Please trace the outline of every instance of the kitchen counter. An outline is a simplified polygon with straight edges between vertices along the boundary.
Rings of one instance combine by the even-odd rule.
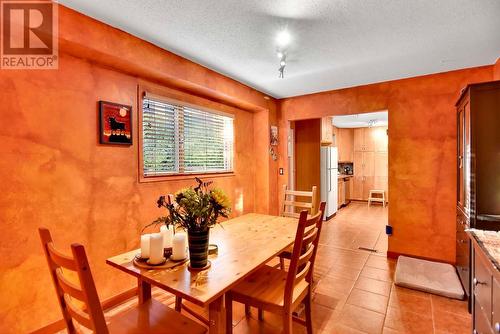
[[[500,232],[490,231],[475,229],[471,229],[467,231],[474,237],[477,242],[479,246],[484,252],[488,258],[493,264],[496,269],[500,272]]]

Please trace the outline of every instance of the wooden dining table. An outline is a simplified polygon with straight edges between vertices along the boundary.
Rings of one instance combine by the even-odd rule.
[[[210,234],[210,243],[218,245],[218,254],[209,256],[211,265],[208,269],[201,271],[194,271],[189,269],[187,263],[168,269],[142,269],[133,264],[133,258],[140,250],[135,250],[109,258],[106,262],[110,265],[138,278],[139,302],[143,303],[151,298],[151,286],[155,286],[202,307],[209,307],[209,333],[225,333],[225,321],[224,294],[241,281],[293,244],[298,223],[298,219],[292,218],[250,213],[226,221],[211,229]]]

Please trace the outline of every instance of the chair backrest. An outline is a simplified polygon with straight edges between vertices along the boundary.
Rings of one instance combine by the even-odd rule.
[[[300,214],[296,212],[298,208],[303,209],[309,210],[309,214],[313,215],[317,213],[317,187],[313,186],[311,191],[303,191],[289,190],[285,184],[283,187],[283,202],[281,207],[281,211],[280,215],[288,217],[299,218]],[[287,210],[291,207],[291,211]],[[300,199],[301,201],[296,200]]]
[[[312,283],[314,265],[323,221],[323,215],[325,210],[326,202],[321,202],[319,210],[316,214],[309,218],[307,210],[303,210],[300,214],[298,226],[293,248],[292,256],[290,262],[285,289],[284,301],[285,305],[290,305],[293,299],[293,294],[295,286],[304,279],[307,283]]]
[[[93,279],[84,247],[79,244],[71,244],[72,257],[62,253],[55,248],[49,230],[45,228],[39,228],[39,233],[61,309],[69,333],[76,333],[73,320],[77,322],[81,325],[99,334],[107,334],[108,331],[103,312],[98,296]],[[70,281],[64,273],[67,270],[75,272],[78,277],[79,285]],[[83,307],[74,302],[75,299],[81,302]]]

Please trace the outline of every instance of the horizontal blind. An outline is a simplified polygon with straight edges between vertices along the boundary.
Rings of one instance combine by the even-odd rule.
[[[228,171],[232,170],[233,132],[233,119],[229,117],[192,108],[183,107],[183,119],[184,131],[183,135],[184,153],[184,160],[183,167],[186,172],[199,172]]]
[[[177,113],[176,106],[150,99],[143,99],[143,168],[145,176],[152,176],[161,175],[178,172],[178,145],[177,122],[176,123]]]
[[[190,107],[167,103],[144,97],[143,104],[143,164],[144,176],[158,176],[167,174],[188,173],[219,172],[233,171],[234,132],[233,127],[233,118],[231,117],[209,112]]]

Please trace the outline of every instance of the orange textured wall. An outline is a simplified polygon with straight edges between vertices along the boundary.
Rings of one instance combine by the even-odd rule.
[[[493,78],[493,66],[488,66],[444,73],[320,93],[290,98],[281,100],[281,130],[286,131],[289,120],[316,118],[324,116],[361,113],[388,109],[390,129],[389,134],[389,190],[391,197],[389,208],[389,222],[394,228],[393,236],[389,238],[389,252],[399,253],[451,262],[455,261],[456,147],[456,117],[454,105],[461,89],[468,83],[488,81]],[[287,183],[287,174],[279,178],[279,185]],[[286,142],[282,142],[282,151],[286,153]],[[282,159],[281,165],[287,166],[286,159]]]
[[[61,318],[55,295],[38,238],[37,228],[42,225],[52,230],[56,245],[67,248],[74,241],[86,245],[100,297],[105,298],[133,286],[136,281],[104,264],[106,258],[138,246],[138,235],[143,226],[162,213],[154,204],[158,196],[192,184],[192,179],[147,183],[138,183],[138,130],[134,129],[134,145],[127,147],[98,145],[97,103],[100,99],[132,105],[134,110],[134,124],[137,124],[137,86],[149,81],[185,89],[189,94],[164,87],[165,94],[235,114],[235,175],[213,178],[215,184],[226,190],[232,198],[235,215],[258,210],[265,212],[273,200],[256,193],[257,189],[269,189],[270,171],[268,147],[268,123],[276,114],[275,101],[262,99],[262,94],[235,81],[155,47],[150,44],[72,11],[61,7],[60,14],[61,50],[58,70],[29,71],[12,70],[0,72],[0,123],[4,126],[0,136],[0,179],[3,189],[0,195],[0,218],[2,229],[0,236],[0,252],[5,255],[0,264],[0,333],[24,333],[38,328]],[[126,63],[106,64],[109,59],[126,59]],[[257,178],[257,160],[260,173],[266,174],[265,178]],[[269,121],[258,124],[263,116]],[[231,107],[213,101],[223,101]],[[253,111],[245,111],[232,106]]]

